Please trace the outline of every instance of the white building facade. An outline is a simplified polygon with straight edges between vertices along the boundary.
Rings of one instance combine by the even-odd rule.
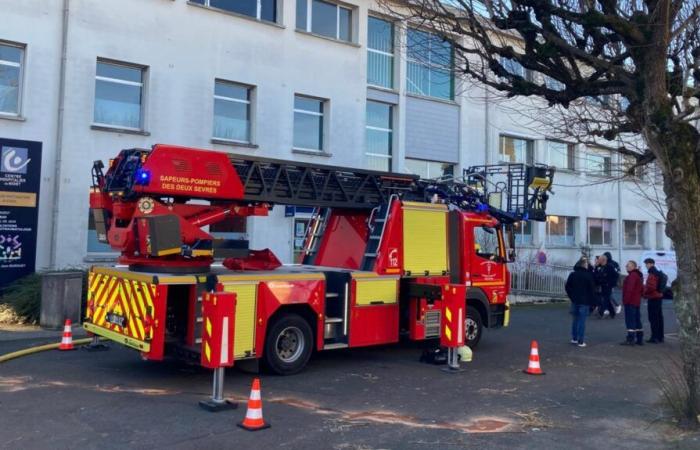
[[[506,161],[547,163],[558,167],[548,222],[525,225],[518,239],[524,259],[544,248],[550,262],[572,265],[584,245],[595,255],[609,250],[617,260],[638,259],[643,249],[670,250],[661,214],[639,191],[647,182],[610,181],[618,156],[605,149],[594,149],[557,142],[525,125],[528,121],[485,99],[481,89],[460,83],[443,67],[452,59],[450,46],[420,30],[388,19],[375,4],[362,0],[141,0],[0,0],[0,138],[43,142],[43,153],[36,268],[61,268],[114,259],[114,254],[97,240],[87,211],[92,161],[113,158],[121,148],[147,148],[159,142],[258,156],[343,166],[416,173],[428,178],[459,173],[469,165]],[[252,248],[271,248],[283,262],[292,261],[310,211],[277,205],[269,217],[228,222],[211,230],[229,237],[249,237]]]

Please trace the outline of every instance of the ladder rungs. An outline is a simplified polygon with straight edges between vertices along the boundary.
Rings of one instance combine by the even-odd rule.
[[[326,298],[335,298],[339,297],[339,294],[337,293],[326,293]]]
[[[373,239],[377,240],[381,238],[381,236],[379,235],[373,235],[369,237],[369,239]]]
[[[365,253],[364,256],[367,257],[376,257],[377,255],[377,253]]]

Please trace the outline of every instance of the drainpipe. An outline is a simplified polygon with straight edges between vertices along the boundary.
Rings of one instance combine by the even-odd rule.
[[[488,86],[484,86],[485,98],[485,105],[484,118],[485,122],[484,127],[485,137],[484,146],[485,144],[484,157],[484,164],[488,165],[490,161],[490,147],[489,124],[489,113],[490,101],[489,97]]]
[[[55,145],[55,158],[53,199],[52,216],[52,227],[50,253],[50,267],[55,270],[57,266],[58,225],[59,205],[61,182],[61,168],[62,160],[64,115],[66,70],[67,56],[70,0],[63,0],[62,17],[61,54],[59,74],[59,83],[56,138]]]
[[[623,231],[622,208],[622,201],[621,194],[622,184],[622,180],[618,178],[617,185],[617,200],[618,232],[618,261],[621,267],[624,267],[622,256],[623,238]]]

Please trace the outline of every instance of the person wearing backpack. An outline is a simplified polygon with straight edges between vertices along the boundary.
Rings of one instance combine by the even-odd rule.
[[[628,274],[623,281],[622,292],[622,301],[624,306],[625,320],[627,331],[626,341],[622,342],[621,345],[638,345],[643,345],[643,329],[641,321],[640,310],[641,299],[644,289],[643,275],[638,269],[637,262],[629,260],[626,265],[626,269]]]
[[[664,294],[663,293],[666,289],[667,277],[664,273],[656,268],[654,259],[648,258],[644,260],[648,273],[643,296],[647,299],[648,313],[648,318],[651,328],[651,336],[647,343],[664,343],[664,322],[662,308]]]

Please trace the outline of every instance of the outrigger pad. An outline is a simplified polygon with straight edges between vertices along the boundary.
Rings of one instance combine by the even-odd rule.
[[[222,402],[216,402],[211,399],[206,400],[199,401],[199,406],[203,409],[210,412],[218,412],[226,410],[237,409],[238,407],[238,403],[227,400],[225,400]]]

